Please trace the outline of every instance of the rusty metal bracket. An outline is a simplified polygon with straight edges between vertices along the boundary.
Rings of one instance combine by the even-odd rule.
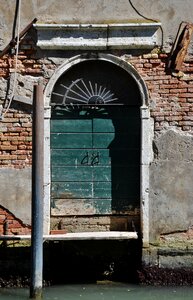
[[[0,58],[8,52],[11,48],[15,47],[15,45],[16,45],[18,38],[20,42],[20,40],[28,31],[33,25],[33,24],[37,22],[37,18],[34,18],[32,22],[31,22],[20,32],[19,36],[17,36],[9,42],[9,44],[4,48],[0,54]]]
[[[182,22],[179,27],[173,46],[170,54],[166,68],[177,72],[181,71],[182,67],[188,48],[189,44],[191,40],[191,36],[193,32],[193,25],[192,23]]]

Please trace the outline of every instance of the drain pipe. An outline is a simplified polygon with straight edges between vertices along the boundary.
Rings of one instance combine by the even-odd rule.
[[[43,93],[43,87],[40,85],[34,85],[33,110],[33,115],[32,138],[32,222],[31,245],[31,271],[30,294],[30,298],[37,299],[42,299],[43,265],[43,176],[44,142],[44,116]]]

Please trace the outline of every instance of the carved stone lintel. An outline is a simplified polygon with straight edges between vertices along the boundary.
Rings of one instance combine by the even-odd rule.
[[[135,23],[113,24],[38,24],[34,25],[38,33],[38,40],[37,44],[41,49],[60,50],[76,50],[74,49],[83,50],[92,50],[123,49],[151,49],[158,45],[158,38],[157,31],[161,24],[159,23],[150,23]]]

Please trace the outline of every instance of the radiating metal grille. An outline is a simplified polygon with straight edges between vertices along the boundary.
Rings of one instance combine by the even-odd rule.
[[[98,107],[106,106],[139,105],[141,100],[139,90],[135,81],[125,70],[109,62],[101,60],[88,60],[74,65],[60,76],[54,86],[50,101],[52,108],[52,112],[67,109],[68,107],[72,110],[76,110],[80,107],[85,107],[87,110],[89,106],[94,110]]]
[[[68,86],[65,85],[61,83],[60,86],[64,92],[56,93],[58,92],[53,92],[53,96],[54,95],[61,98],[61,99],[60,103],[56,103],[52,102],[52,105],[74,105],[78,104],[87,105],[93,105],[98,104],[96,105],[105,104],[111,104],[117,101],[118,99],[115,95],[115,94],[111,92],[111,90],[95,82],[83,80],[82,78],[74,81]]]

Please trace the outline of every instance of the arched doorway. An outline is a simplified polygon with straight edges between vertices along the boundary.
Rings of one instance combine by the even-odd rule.
[[[128,230],[133,219],[138,224],[140,217],[139,211],[142,205],[143,185],[143,170],[142,153],[143,145],[142,126],[143,112],[147,104],[147,92],[143,81],[132,66],[111,55],[102,55],[97,57],[84,57],[80,56],[72,59],[66,64],[59,68],[48,84],[45,95],[45,103],[51,113],[51,118],[45,119],[47,131],[45,135],[49,141],[46,146],[49,150],[50,155],[46,164],[48,172],[46,176],[49,181],[49,189],[46,194],[52,200],[48,206],[48,200],[45,195],[45,206],[50,208],[51,216],[69,216],[73,218],[79,216],[98,217],[98,225],[104,216],[109,216],[111,220],[109,230]],[[47,219],[49,219],[49,213],[47,209]],[[144,200],[142,209],[144,212]],[[48,127],[50,123],[50,133]],[[119,223],[121,217],[121,226]]]

